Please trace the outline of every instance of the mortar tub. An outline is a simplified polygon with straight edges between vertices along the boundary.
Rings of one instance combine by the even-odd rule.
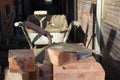
[[[47,37],[43,36],[45,35],[40,36],[38,33],[28,32],[28,36],[29,36],[31,42],[35,45],[47,45],[48,44],[48,40]],[[60,32],[62,33],[58,32],[51,32],[50,34],[53,36],[52,41],[52,43],[58,43],[63,42],[64,37],[66,32]]]

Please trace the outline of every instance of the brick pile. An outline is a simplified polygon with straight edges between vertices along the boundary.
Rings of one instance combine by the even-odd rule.
[[[77,55],[78,57],[77,53],[65,52],[53,50],[49,48],[47,48],[46,51],[45,56],[46,54],[46,60],[53,65],[53,80],[105,80],[105,73],[101,65],[97,62],[96,61],[94,57],[93,56],[89,56],[89,57],[78,60],[77,59]]]
[[[9,55],[8,59],[9,63],[9,67],[5,69],[5,79],[3,80],[104,80],[105,76],[105,73],[101,65],[97,62],[96,61],[94,57],[92,56],[86,57],[88,58],[83,58],[79,60],[76,58],[78,57],[77,53],[53,50],[49,48],[46,48],[45,51],[45,61],[48,63],[40,64],[35,64],[35,59],[34,55],[33,50],[29,49],[19,50],[9,50]]]
[[[9,65],[4,71],[5,75],[5,79],[3,80],[52,80],[52,68],[50,64],[35,64],[35,60],[34,53],[32,49],[18,49],[20,50],[16,49],[18,50],[9,50],[9,54],[8,59]]]
[[[104,80],[105,76],[104,70],[103,69],[99,63],[91,61],[89,62],[90,61],[84,62],[84,59],[83,61],[79,60],[80,61],[77,61],[73,63],[66,64],[61,66],[57,66],[57,68],[55,65],[53,69],[54,71],[53,70],[54,80],[63,80],[61,79],[68,80]]]

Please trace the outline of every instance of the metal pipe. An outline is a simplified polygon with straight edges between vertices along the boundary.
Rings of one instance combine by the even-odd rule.
[[[24,25],[21,26],[24,36],[25,34],[25,36],[30,47],[30,49],[33,49],[32,42],[31,43],[30,39],[26,33],[26,31],[24,27],[23,28]]]
[[[77,0],[74,0],[74,21],[78,20],[77,19]]]
[[[101,2],[105,0],[97,0],[97,4],[96,9],[97,7],[96,11],[97,15],[96,13],[97,24],[96,28],[96,32],[95,45],[95,50],[99,52],[95,54],[98,54],[95,56],[95,57],[97,61],[100,61],[100,57],[98,56],[97,55],[101,55],[100,42],[100,38],[101,40],[100,35],[100,31],[102,24],[101,20],[102,16],[102,10],[103,2]]]
[[[77,0],[74,0],[74,19],[73,23],[74,27],[74,42],[77,42],[77,28],[75,22],[76,24],[77,18]]]

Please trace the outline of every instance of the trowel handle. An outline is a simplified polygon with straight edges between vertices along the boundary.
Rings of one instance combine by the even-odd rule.
[[[24,24],[27,28],[31,29],[42,35],[45,35],[47,31],[46,31],[35,24],[29,21],[25,21]]]

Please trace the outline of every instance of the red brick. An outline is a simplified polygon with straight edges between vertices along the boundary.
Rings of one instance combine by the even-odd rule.
[[[52,80],[52,65],[48,64],[37,64],[38,70],[38,76],[41,76],[43,77],[43,80]],[[40,71],[41,71],[41,72],[40,73]],[[40,74],[41,74],[42,75],[40,75]]]
[[[80,61],[79,61],[77,62],[71,63],[60,66],[56,66],[58,67],[54,66],[53,69],[53,74],[54,80],[64,80],[62,79],[67,80],[104,80],[105,78],[105,73],[102,67],[99,63],[95,62],[96,61],[91,62],[87,61],[89,62],[84,61],[86,62],[82,61],[84,62]]]
[[[30,72],[29,75],[29,80],[53,80],[52,77],[52,66],[48,64],[36,64],[36,70],[34,72]]]
[[[6,68],[5,71],[5,79],[3,80],[29,80],[28,77],[28,73],[16,73],[10,72],[9,68]]]
[[[62,65],[66,63],[73,62],[77,60],[77,54],[76,53],[68,52],[61,51],[53,50],[49,48],[47,48],[45,52],[45,56],[46,60],[56,66],[58,66]]]
[[[40,80],[44,80],[40,78],[42,78],[42,76],[38,77],[38,68],[36,65],[35,71],[31,72],[29,72],[29,80]],[[41,72],[39,72],[40,74],[39,75],[41,75]]]
[[[9,68],[10,72],[28,72],[35,71],[35,60],[33,50],[29,49],[23,49],[19,50],[9,50],[9,59],[8,57],[9,64]]]

